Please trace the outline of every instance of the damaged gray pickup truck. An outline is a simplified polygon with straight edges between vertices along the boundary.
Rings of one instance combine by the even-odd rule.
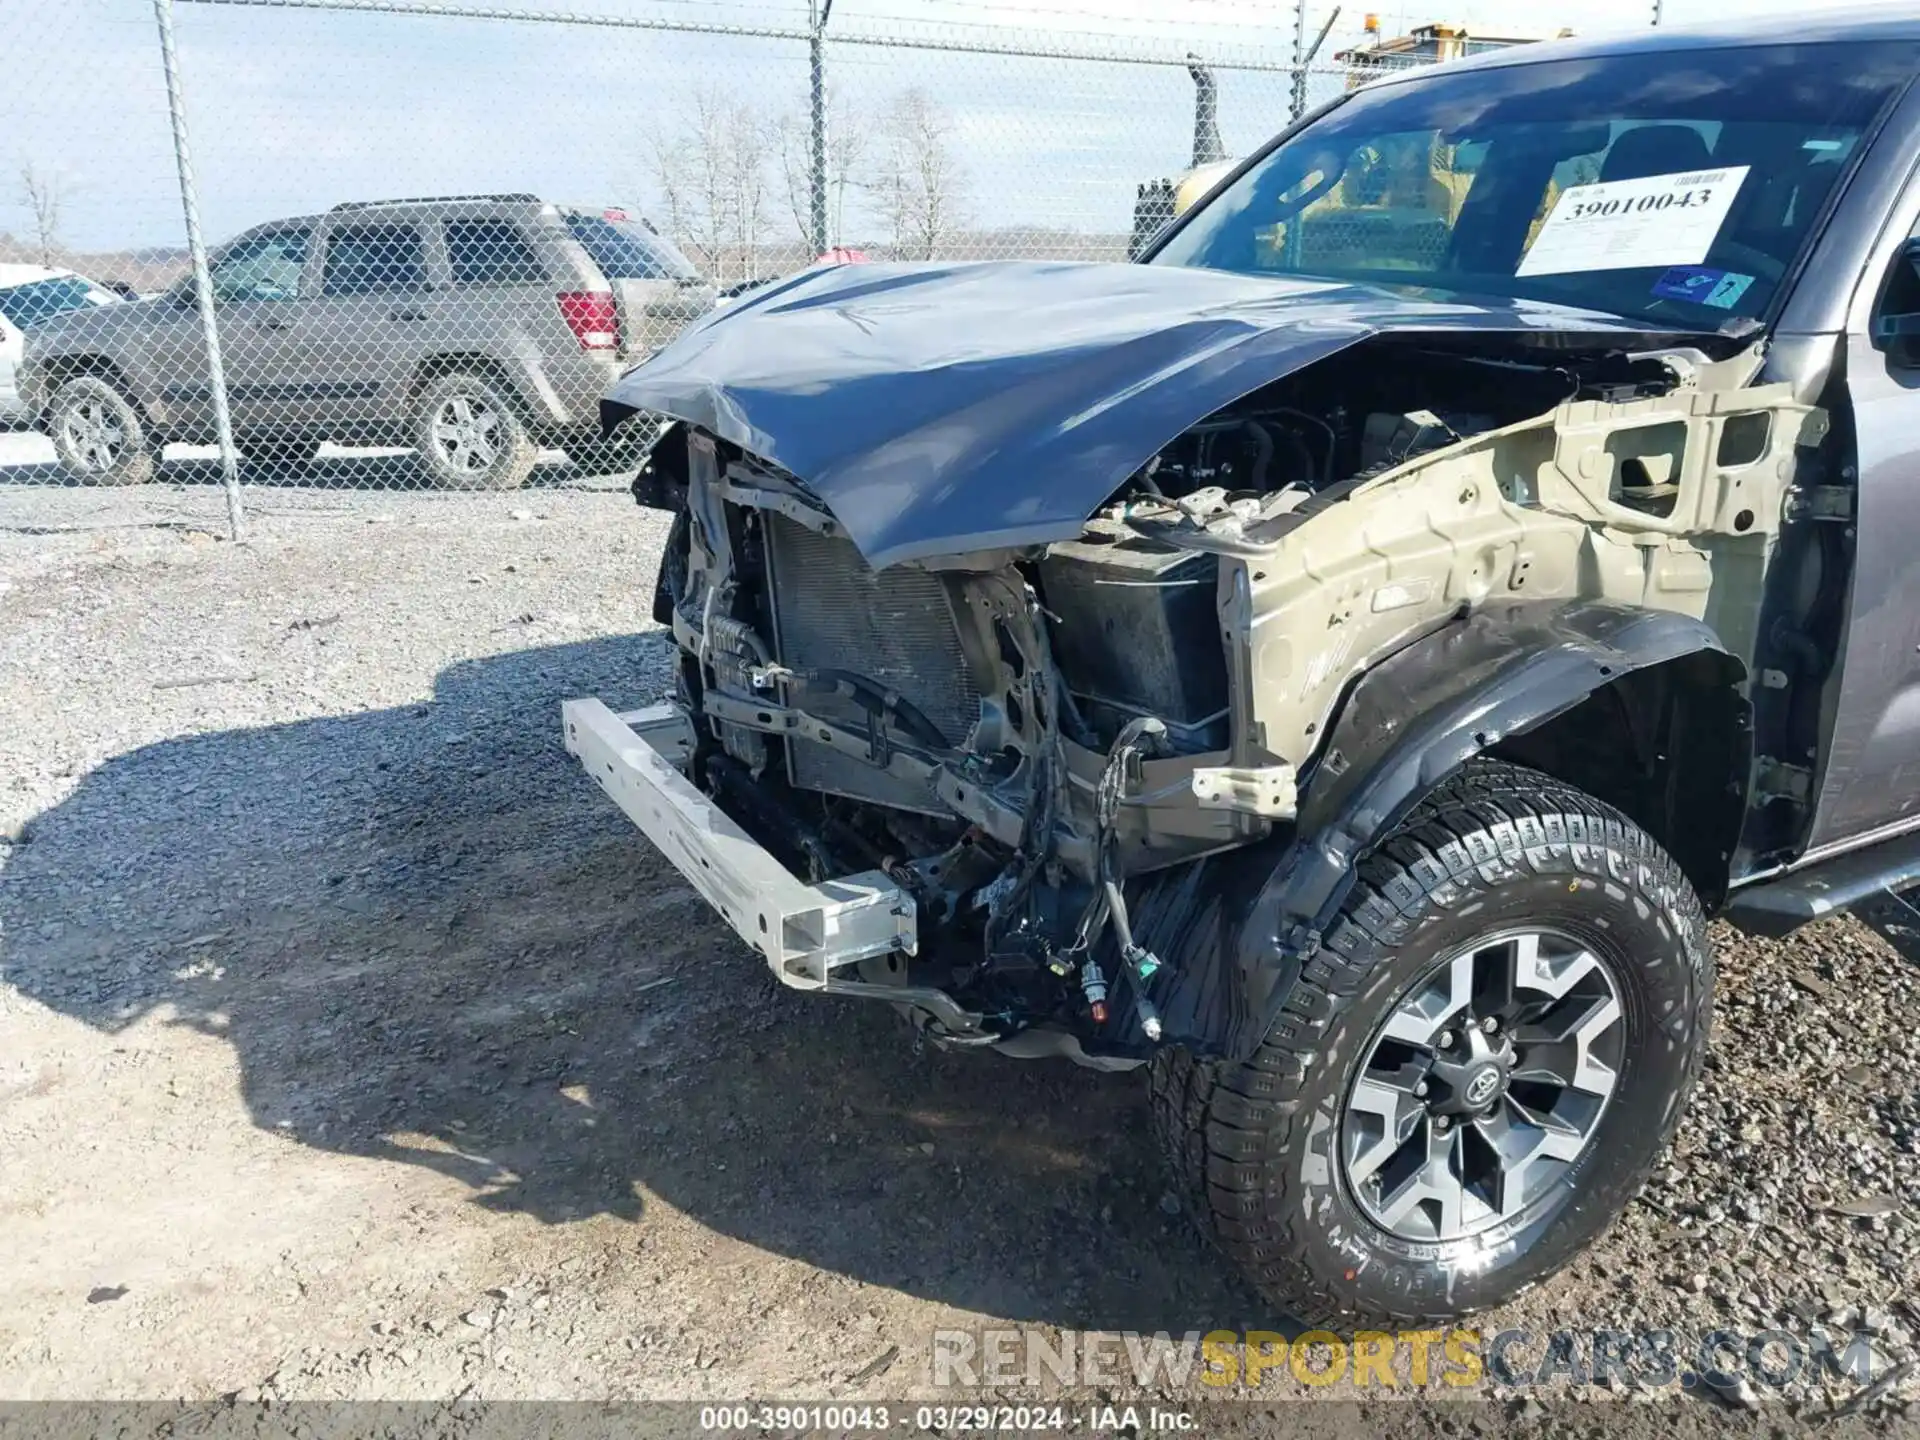
[[[1196,1216],[1255,1284],[1301,1317],[1454,1315],[1500,1300],[1562,1265],[1624,1206],[1671,1135],[1704,1056],[1712,979],[1708,915],[1775,933],[1920,877],[1920,156],[1919,21],[1832,26],[1801,16],[1792,30],[1557,42],[1380,83],[1339,100],[1252,156],[1135,264],[872,265],[806,274],[754,293],[621,379],[603,409],[609,427],[638,409],[674,417],[635,492],[675,517],[653,607],[680,650],[675,698],[627,715],[586,699],[565,707],[568,749],[788,986],[893,1002],[939,1043],[1150,1071],[1155,1127]]]

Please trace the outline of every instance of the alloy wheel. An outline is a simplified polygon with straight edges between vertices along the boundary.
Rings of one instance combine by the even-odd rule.
[[[88,471],[103,474],[111,470],[121,457],[127,442],[126,430],[120,419],[106,403],[98,399],[89,399],[68,409],[62,420],[63,435],[71,452]]]
[[[497,462],[500,452],[502,423],[500,415],[481,397],[455,394],[443,402],[434,415],[430,429],[431,439],[443,463],[459,473],[472,475],[484,473]]]
[[[1372,1040],[1341,1115],[1340,1154],[1347,1184],[1369,1219],[1402,1239],[1434,1243],[1466,1238],[1511,1220],[1548,1193],[1591,1143],[1617,1083],[1625,1045],[1625,1026],[1619,991],[1608,961],[1584,943],[1559,931],[1531,928],[1484,939],[1443,959],[1402,997]]]

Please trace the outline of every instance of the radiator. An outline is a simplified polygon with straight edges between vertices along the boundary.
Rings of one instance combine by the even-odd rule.
[[[849,540],[822,535],[779,514],[764,512],[777,644],[781,661],[792,669],[839,669],[854,673],[909,700],[954,744],[962,742],[977,720],[979,697],[961,650],[945,588],[934,574],[902,566],[874,572]],[[790,776],[796,786],[929,813],[943,812],[922,784],[896,779],[855,758],[798,738],[788,740]],[[803,707],[824,717],[863,729],[866,712],[848,699],[815,691],[804,696]]]

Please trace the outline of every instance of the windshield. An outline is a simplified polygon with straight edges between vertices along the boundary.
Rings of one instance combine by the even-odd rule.
[[[1764,313],[1867,131],[1912,74],[1916,46],[1788,45],[1643,53],[1462,70],[1362,92],[1269,154],[1206,204],[1151,259],[1156,263],[1427,288],[1555,302],[1657,321],[1710,326]]]
[[[575,214],[566,216],[567,229],[609,279],[660,279],[697,282],[700,274],[691,263],[668,239],[633,221],[616,221],[596,216]]]
[[[117,303],[121,297],[78,276],[63,276],[24,284],[0,290],[0,312],[16,326],[24,330],[64,313],[89,306]]]

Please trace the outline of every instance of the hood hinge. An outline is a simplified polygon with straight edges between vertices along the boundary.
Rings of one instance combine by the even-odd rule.
[[[1797,488],[1789,492],[1785,518],[1796,520],[1851,522],[1855,518],[1856,492],[1852,486],[1818,485]]]

